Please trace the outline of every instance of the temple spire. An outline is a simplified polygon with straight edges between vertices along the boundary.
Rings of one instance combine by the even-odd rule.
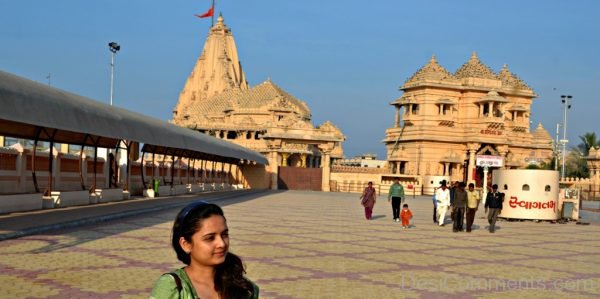
[[[201,55],[197,60],[194,68],[189,76],[179,97],[178,103],[173,111],[173,121],[177,124],[185,124],[189,116],[188,110],[193,108],[199,101],[203,101],[210,97],[229,90],[248,90],[248,84],[239,59],[237,50],[233,36],[230,29],[225,25],[223,16],[220,14],[215,25],[211,27]]]

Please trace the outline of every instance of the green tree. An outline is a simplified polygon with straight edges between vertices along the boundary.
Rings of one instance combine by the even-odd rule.
[[[567,177],[584,178],[589,178],[589,170],[587,165],[587,161],[585,160],[585,156],[578,150],[571,150],[567,153],[565,162],[566,174]]]
[[[581,153],[584,157],[589,155],[589,150],[593,147],[595,148],[600,147],[600,140],[598,140],[596,134],[593,132],[589,133],[585,133],[583,136],[579,136],[580,140],[582,141],[577,147]]]

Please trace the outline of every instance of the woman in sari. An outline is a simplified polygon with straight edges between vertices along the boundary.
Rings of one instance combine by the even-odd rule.
[[[376,202],[376,192],[373,186],[372,182],[368,182],[368,185],[364,190],[360,198],[361,199],[361,203],[364,207],[365,211],[365,216],[367,220],[371,220],[372,218],[372,214],[373,208]]]

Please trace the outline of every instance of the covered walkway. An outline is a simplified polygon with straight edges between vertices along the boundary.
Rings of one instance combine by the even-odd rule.
[[[34,145],[30,155],[19,161],[15,158],[9,161],[9,156],[0,154],[0,170],[9,170],[10,168],[31,170],[31,179],[36,193],[42,192],[36,172],[44,172],[48,180],[42,195],[50,196],[54,188],[53,180],[54,154],[50,153],[46,161],[42,161],[43,169],[35,162],[42,163],[36,158],[38,142],[49,142],[51,150],[56,143],[61,143],[81,146],[78,168],[81,190],[88,190],[92,193],[97,189],[98,157],[98,148],[125,150],[126,163],[124,184],[120,187],[124,192],[129,190],[131,169],[130,158],[138,156],[137,147],[141,145],[142,158],[139,172],[144,189],[148,189],[144,159],[145,153],[171,158],[171,187],[173,187],[174,164],[177,159],[181,168],[182,160],[186,160],[189,178],[191,167],[195,167],[196,160],[200,161],[200,166],[206,168],[207,163],[213,163],[213,171],[217,162],[221,164],[221,172],[225,173],[225,164],[230,166],[265,164],[269,162],[260,154],[229,142],[221,140],[147,116],[103,103],[10,74],[0,70],[0,135],[33,140]],[[88,169],[83,156],[85,147],[94,149],[93,160]],[[93,183],[86,185],[84,177],[93,172]]]

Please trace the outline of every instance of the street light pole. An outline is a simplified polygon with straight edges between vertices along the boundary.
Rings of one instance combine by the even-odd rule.
[[[120,46],[118,43],[114,42],[110,42],[108,45],[111,52],[111,72],[110,93],[110,103],[111,107],[113,103],[114,83],[114,66],[115,56],[116,52],[120,50]]]
[[[564,106],[563,125],[563,139],[561,140],[562,144],[562,163],[561,176],[563,180],[565,179],[566,175],[565,163],[566,157],[566,146],[568,142],[567,135],[567,111],[571,108],[571,104],[572,96],[570,95],[561,95],[561,100]]]
[[[559,139],[560,125],[558,122],[556,125],[556,140],[554,144],[554,156],[555,160],[554,165],[554,170],[557,171],[558,171],[558,167],[560,154],[560,143]]]

